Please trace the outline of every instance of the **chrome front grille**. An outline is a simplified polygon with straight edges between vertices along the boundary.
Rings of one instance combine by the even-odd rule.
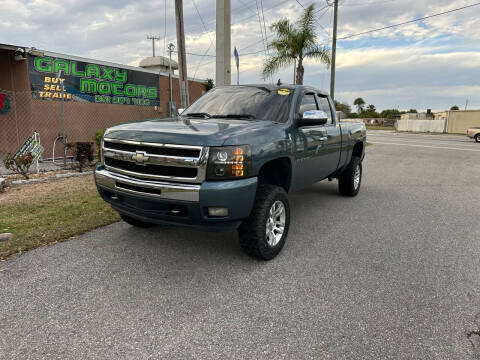
[[[208,147],[183,145],[152,143],[123,140],[108,138],[104,138],[103,145],[103,154],[105,169],[135,178],[155,180],[168,180],[189,183],[200,183],[204,181],[205,177],[206,164],[208,157]]]

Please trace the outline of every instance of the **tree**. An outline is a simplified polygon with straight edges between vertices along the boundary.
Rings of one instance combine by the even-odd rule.
[[[380,117],[383,118],[389,119],[393,119],[402,114],[398,109],[385,109],[380,113]]]
[[[265,61],[262,72],[264,80],[275,73],[280,69],[292,65],[296,63],[296,84],[303,84],[304,73],[303,60],[309,58],[317,60],[329,66],[331,60],[329,51],[325,48],[317,43],[317,35],[315,32],[315,20],[314,7],[313,4],[306,8],[303,14],[296,23],[292,23],[287,19],[280,20],[272,25],[271,28],[277,38],[268,44],[268,48],[274,50],[274,54]]]
[[[410,113],[417,113],[419,112],[415,109],[411,109],[407,112]]]
[[[351,106],[346,103],[342,103],[336,100],[334,100],[334,103],[336,111],[341,111],[346,115],[348,116],[351,112]]]
[[[360,117],[363,118],[378,118],[379,116],[379,115],[376,111],[376,109],[374,105],[370,104],[366,109],[361,112]]]
[[[207,78],[205,84],[205,90],[207,91],[211,90],[214,86],[214,82],[213,79],[209,78]]]
[[[455,106],[453,106],[449,109],[452,110],[459,110],[459,108],[456,104]]]
[[[353,104],[357,107],[357,111],[359,114],[363,112],[364,110],[364,108],[363,108],[366,103],[365,102],[363,99],[364,98],[356,98]]]

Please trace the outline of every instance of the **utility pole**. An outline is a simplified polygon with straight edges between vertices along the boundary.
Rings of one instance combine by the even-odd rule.
[[[175,48],[174,44],[170,43],[169,43],[168,47],[169,57],[169,95],[168,112],[168,116],[170,117],[174,116],[173,96],[172,91],[172,52],[173,52]]]
[[[183,0],[175,0],[176,29],[177,35],[178,58],[179,76],[181,98],[182,108],[186,108],[188,106],[189,102],[188,85],[187,74],[185,42],[184,26],[183,15]]]
[[[230,0],[216,0],[216,86],[231,85],[231,13]]]
[[[335,86],[335,82],[336,60],[336,51],[337,33],[338,11],[338,0],[334,0],[334,13],[333,30],[332,51],[331,70],[330,93],[332,100],[334,100]]]
[[[148,40],[152,40],[152,49],[153,57],[155,57],[155,40],[160,40],[160,37],[153,35],[152,36],[148,35],[147,38]]]

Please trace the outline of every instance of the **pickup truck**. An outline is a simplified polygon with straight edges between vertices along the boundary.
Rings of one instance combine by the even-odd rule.
[[[480,143],[480,127],[472,127],[467,129],[467,137],[475,139],[476,142],[479,143]]]
[[[284,246],[289,229],[291,208],[287,194],[305,188],[324,179],[338,179],[339,194],[352,197],[359,192],[362,176],[362,162],[365,152],[366,130],[363,123],[339,123],[334,106],[328,94],[312,87],[300,85],[262,85],[218,86],[202,96],[176,117],[125,123],[107,129],[102,141],[101,158],[94,175],[100,196],[117,211],[125,222],[138,227],[149,227],[157,224],[190,227],[216,231],[230,231],[238,229],[240,245],[247,254],[265,260],[273,259]]]

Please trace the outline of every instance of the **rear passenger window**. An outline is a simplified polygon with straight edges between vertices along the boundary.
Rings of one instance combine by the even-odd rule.
[[[318,109],[314,94],[307,94],[305,95],[304,95],[300,104],[299,111],[300,114],[302,114],[306,111],[314,110],[318,110]]]
[[[326,112],[328,117],[327,124],[332,124],[333,122],[332,118],[332,114],[330,106],[327,98],[325,97],[320,97],[319,95],[318,99],[319,103],[319,110]]]

